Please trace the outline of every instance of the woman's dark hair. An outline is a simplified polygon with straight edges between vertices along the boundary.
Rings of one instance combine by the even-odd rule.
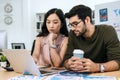
[[[64,14],[62,10],[60,9],[54,8],[50,10],[45,14],[44,21],[42,27],[42,32],[40,32],[37,36],[37,37],[42,36],[46,36],[50,33],[49,32],[46,25],[47,18],[52,14],[55,13],[59,18],[61,22],[61,24],[60,33],[66,36],[68,36],[68,33],[67,26]]]
[[[78,15],[79,19],[81,19],[85,24],[85,20],[88,15],[90,18],[91,24],[92,22],[92,12],[91,8],[88,7],[84,5],[76,5],[78,6],[74,6],[69,12],[65,14],[65,17],[68,18],[72,17],[76,15]]]

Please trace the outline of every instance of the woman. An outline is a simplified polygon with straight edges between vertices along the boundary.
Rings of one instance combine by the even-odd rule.
[[[45,15],[44,21],[42,27],[42,32],[40,33],[39,34],[36,39],[35,46],[33,53],[33,57],[35,61],[38,64],[36,65],[43,66],[59,67],[61,66],[61,65],[66,51],[68,39],[68,32],[65,19],[64,16],[64,15],[61,9],[54,8],[50,10],[49,10]]]

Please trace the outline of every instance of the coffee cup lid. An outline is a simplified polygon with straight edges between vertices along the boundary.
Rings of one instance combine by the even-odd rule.
[[[74,49],[73,53],[82,54],[84,54],[84,51],[79,49]]]

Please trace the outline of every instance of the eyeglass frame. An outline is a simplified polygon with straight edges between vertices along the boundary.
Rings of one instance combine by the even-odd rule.
[[[72,27],[76,28],[78,24],[82,22],[83,21],[78,21],[80,22],[76,22],[70,23],[68,24],[69,28],[73,28]]]

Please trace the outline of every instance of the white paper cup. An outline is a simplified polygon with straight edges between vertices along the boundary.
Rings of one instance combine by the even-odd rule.
[[[75,57],[83,58],[84,54],[84,51],[79,49],[74,49],[73,54],[74,58]]]

